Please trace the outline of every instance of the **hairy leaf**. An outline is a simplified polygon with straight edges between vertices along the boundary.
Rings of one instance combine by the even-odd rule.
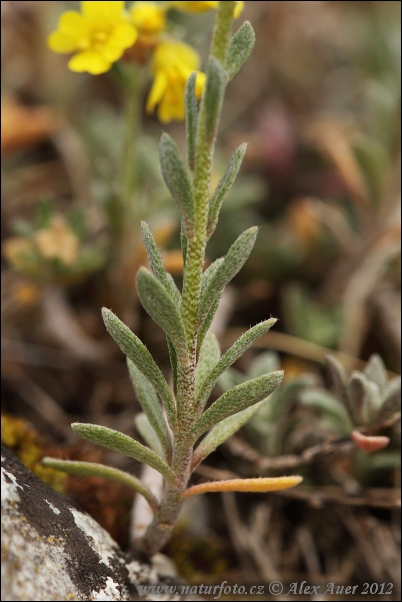
[[[174,483],[175,475],[171,469],[161,457],[151,450],[132,438],[118,431],[102,426],[92,424],[74,423],[70,426],[78,436],[84,439],[103,446],[147,464],[162,474],[169,483]]]
[[[202,345],[197,366],[195,387],[196,397],[201,389],[207,376],[209,375],[211,371],[219,361],[221,355],[219,343],[215,335],[210,331],[206,336]]]
[[[152,493],[139,479],[132,475],[121,470],[96,463],[64,460],[48,457],[44,457],[41,462],[46,466],[66,473],[71,475],[83,477],[103,477],[123,484],[133,488],[137,492],[141,494],[148,502],[156,514],[159,510],[158,502]]]
[[[205,319],[198,332],[197,339],[197,356],[198,356],[204,340],[206,335],[207,334],[212,323],[219,306],[220,301],[222,296],[222,291],[212,304],[212,305]]]
[[[250,22],[246,21],[242,25],[236,32],[230,40],[226,58],[226,63],[225,67],[229,81],[237,74],[249,56],[255,44],[255,34]]]
[[[187,235],[191,234],[194,229],[194,202],[191,183],[189,175],[181,157],[179,150],[175,142],[168,134],[164,133],[161,138],[159,149],[160,163],[163,176],[166,184],[170,192],[181,210],[184,224]]]
[[[123,352],[135,365],[153,385],[156,391],[159,395],[165,407],[170,425],[174,431],[176,427],[176,411],[174,399],[166,381],[147,348],[140,340],[113,312],[106,308],[102,308],[102,316],[107,330]]]
[[[211,57],[209,63],[205,91],[204,90],[205,100],[205,132],[207,140],[209,141],[213,140],[216,134],[217,127],[223,101],[224,93],[226,85],[226,74],[220,62],[215,57]]]
[[[240,412],[223,420],[214,426],[197,447],[194,453],[192,463],[192,471],[211,453],[220,445],[241,428],[251,417],[266,401],[264,398],[263,400]]]
[[[127,364],[131,380],[139,402],[164,450],[167,457],[171,448],[171,444],[169,432],[162,411],[157,395],[153,386],[150,382],[135,365],[128,357]]]
[[[199,326],[201,325],[217,296],[239,271],[242,267],[250,254],[255,243],[258,232],[258,227],[252,227],[241,234],[232,245],[223,260],[218,266],[216,270],[203,288],[201,295],[197,318]],[[209,267],[211,268],[217,261]]]
[[[208,238],[210,238],[216,227],[218,220],[221,207],[224,200],[235,180],[240,169],[247,146],[244,142],[234,153],[224,174],[218,184],[216,188],[210,203],[207,232]]]
[[[145,221],[141,221],[141,231],[143,240],[149,261],[150,266],[155,277],[169,290],[170,286],[167,279],[167,275],[163,263],[158,246],[148,225]]]
[[[140,434],[145,441],[152,450],[158,455],[164,459],[166,459],[166,454],[157,435],[148,418],[145,413],[141,412],[135,416],[134,422],[137,429]]]
[[[230,347],[211,371],[205,380],[197,396],[197,404],[203,408],[220,375],[239,358],[243,355],[243,354],[252,344],[255,340],[267,332],[276,322],[276,318],[271,318],[253,327],[245,333]]]
[[[187,352],[186,336],[183,321],[178,307],[174,299],[170,293],[150,271],[143,267],[137,271],[136,281],[137,289],[140,300],[144,308],[152,318],[166,333],[172,341],[179,356],[184,357]]]
[[[283,377],[283,371],[277,371],[240,384],[225,393],[207,409],[195,425],[190,434],[191,438],[197,439],[202,434],[220,421],[245,409],[267,397],[280,383]]]
[[[193,170],[195,165],[196,143],[197,134],[198,116],[197,102],[195,94],[196,74],[194,71],[189,77],[186,84],[185,93],[185,103],[186,125],[187,151],[187,158],[190,169]]]

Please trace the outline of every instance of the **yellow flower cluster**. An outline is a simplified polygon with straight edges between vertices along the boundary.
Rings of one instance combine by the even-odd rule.
[[[191,72],[197,71],[197,79],[196,94],[201,96],[206,75],[198,71],[200,64],[199,56],[192,47],[162,35],[153,40],[166,29],[166,12],[171,9],[192,13],[200,13],[218,7],[218,1],[168,2],[161,4],[143,1],[134,2],[130,10],[125,11],[125,1],[82,1],[81,12],[69,11],[62,14],[59,20],[58,29],[48,36],[48,47],[56,53],[74,53],[68,63],[69,68],[76,72],[87,72],[94,75],[105,73],[119,60],[128,49],[140,47],[142,41],[144,46],[152,49],[151,68],[154,79],[147,103],[147,111],[152,112],[157,108],[158,117],[163,122],[184,119],[184,87]],[[243,11],[244,2],[237,2],[235,17]]]

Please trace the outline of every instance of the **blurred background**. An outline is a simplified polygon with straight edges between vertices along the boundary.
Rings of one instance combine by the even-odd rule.
[[[380,599],[400,600],[399,551],[399,478],[401,334],[400,321],[400,2],[248,1],[235,29],[247,18],[256,30],[256,45],[249,59],[227,90],[215,162],[214,183],[218,182],[234,149],[245,140],[248,148],[240,175],[224,204],[219,225],[208,247],[208,262],[222,255],[246,227],[261,226],[257,244],[244,268],[227,289],[215,328],[224,350],[248,327],[272,315],[280,321],[222,377],[214,396],[239,382],[280,366],[285,370],[285,382],[243,430],[212,454],[194,477],[194,482],[236,474],[245,477],[303,474],[303,486],[274,494],[208,494],[188,505],[165,552],[177,563],[179,574],[192,584],[292,582],[306,580],[310,584],[393,583],[392,591]],[[123,248],[117,179],[124,126],[121,92],[116,71],[97,76],[69,72],[66,56],[51,54],[45,43],[63,10],[79,10],[79,2],[2,1],[2,23],[2,440],[39,476],[83,505],[122,546],[126,546],[132,493],[100,479],[68,477],[40,466],[42,455],[108,462],[139,475],[139,464],[77,440],[68,426],[75,420],[102,424],[137,437],[132,417],[140,409],[129,380],[123,356],[105,331],[99,308],[110,307],[140,336],[168,377],[169,361],[164,335],[139,306],[134,289],[135,272],[146,260],[139,233],[139,219],[146,219],[154,230],[168,268],[180,284],[180,218],[159,173],[158,140],[165,129],[185,148],[184,123],[159,124],[157,118],[146,114],[142,98],[140,143],[136,159],[137,186],[131,218],[129,243]],[[214,15],[210,12],[200,15],[170,14],[176,31],[200,51],[205,67]],[[350,439],[355,428],[367,435],[389,436],[389,446],[374,453]]]

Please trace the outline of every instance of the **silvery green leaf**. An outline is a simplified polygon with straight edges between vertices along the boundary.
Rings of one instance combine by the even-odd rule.
[[[209,63],[206,83],[204,92],[205,114],[205,133],[207,141],[211,141],[215,137],[226,85],[226,74],[219,60],[212,56]]]
[[[44,457],[41,462],[46,466],[66,473],[71,475],[83,477],[103,477],[123,484],[131,487],[145,498],[156,514],[159,510],[158,502],[152,493],[139,479],[132,475],[121,470],[96,463],[64,460],[48,457]]]
[[[201,295],[197,318],[199,326],[201,325],[217,296],[222,292],[225,287],[239,271],[244,264],[251,252],[255,243],[258,232],[258,227],[252,227],[241,234],[232,245],[221,263],[201,291]]]
[[[196,398],[197,406],[203,407],[207,401],[212,390],[221,374],[239,358],[243,355],[243,354],[252,344],[255,340],[264,334],[274,325],[277,320],[272,318],[254,326],[245,333],[229,348],[206,378],[200,391]]]
[[[173,278],[170,273],[166,273],[168,283],[170,291],[171,294],[178,308],[181,308],[182,301],[181,294]]]
[[[166,455],[164,450],[159,439],[146,414],[142,412],[135,416],[134,422],[137,429],[140,434],[145,441],[154,452],[158,455],[164,459],[166,459]]]
[[[172,341],[178,355],[184,357],[187,352],[186,336],[183,321],[178,307],[175,301],[169,292],[150,271],[143,267],[138,270],[136,277],[136,284],[139,298],[144,308],[156,323],[162,328]]]
[[[353,415],[357,424],[369,424],[376,420],[381,404],[381,396],[378,386],[367,378],[363,373],[354,370],[349,382],[349,394],[353,409]]]
[[[220,210],[223,202],[226,196],[234,182],[240,169],[247,146],[244,142],[234,153],[224,174],[218,184],[211,199],[209,211],[207,232],[208,238],[210,238],[216,227],[218,220]]]
[[[371,355],[367,364],[363,371],[367,378],[371,381],[377,384],[381,392],[387,381],[387,372],[383,362],[381,358],[378,354]]]
[[[331,394],[324,389],[314,388],[310,389],[306,389],[302,390],[298,397],[299,400],[302,405],[312,407],[331,416],[338,424],[344,434],[350,433],[353,427],[353,425],[349,417],[349,415],[344,405]]]
[[[148,225],[145,221],[141,221],[141,231],[143,240],[151,269],[156,278],[169,289],[169,285],[167,280],[167,276],[159,249],[151,231]]]
[[[166,456],[168,457],[171,447],[170,435],[167,426],[157,395],[153,386],[150,382],[128,357],[127,364],[131,380],[139,402],[143,411],[148,418],[149,422],[163,447]]]
[[[195,392],[197,397],[207,377],[219,361],[221,354],[219,343],[215,335],[211,332],[208,332],[205,338],[200,351],[196,374]]]
[[[378,420],[384,420],[388,418],[401,409],[401,377],[396,377],[388,382],[385,386],[383,390],[383,403],[379,413]]]
[[[222,296],[222,291],[215,300],[212,305],[205,319],[198,332],[197,339],[197,356],[201,348],[206,335],[212,323],[219,306],[220,301]]]
[[[255,34],[250,22],[246,21],[242,25],[233,36],[230,40],[226,58],[226,63],[225,68],[228,75],[229,81],[237,74],[249,56],[253,48],[255,41]]]
[[[197,102],[195,94],[196,74],[194,71],[188,78],[185,89],[185,104],[186,126],[187,150],[187,158],[190,169],[193,170],[195,165],[196,143],[197,133],[198,115]]]
[[[195,440],[206,431],[229,416],[236,414],[241,411],[266,398],[280,383],[283,377],[283,371],[278,371],[265,375],[238,385],[225,393],[208,408],[196,423],[189,435]]]
[[[175,475],[171,469],[161,457],[151,450],[132,438],[118,431],[102,426],[92,424],[74,423],[70,426],[78,436],[84,439],[103,446],[147,464],[162,474],[168,482],[173,483],[175,479]]]
[[[170,362],[172,370],[173,385],[173,389],[176,396],[177,393],[177,383],[178,369],[177,354],[173,344],[169,336],[167,336],[167,342]]]
[[[239,430],[260,407],[267,400],[265,399],[238,413],[223,420],[214,426],[197,447],[193,455],[192,470],[193,470],[211,453],[222,443]]]
[[[194,202],[191,183],[189,175],[181,157],[179,150],[175,142],[168,134],[164,133],[161,138],[159,149],[160,163],[163,176],[166,184],[173,197],[180,207],[186,232],[188,234],[192,233],[194,229]]]
[[[348,380],[346,372],[343,366],[334,355],[326,355],[326,366],[337,397],[345,406],[352,417],[354,416],[353,405],[349,397],[348,388]]]
[[[175,430],[176,424],[176,411],[174,399],[166,381],[147,348],[140,340],[113,312],[106,308],[102,308],[102,316],[107,330],[123,352],[136,366],[153,385],[155,389],[162,401],[166,410],[170,426]]]

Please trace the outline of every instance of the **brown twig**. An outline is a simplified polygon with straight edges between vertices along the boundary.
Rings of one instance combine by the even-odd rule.
[[[352,448],[354,444],[350,437],[327,441],[308,448],[299,454],[290,454],[272,458],[264,456],[244,441],[236,437],[232,437],[226,443],[232,453],[253,464],[257,470],[261,473],[272,470],[286,470],[295,468],[313,462],[318,456],[327,455],[334,453],[346,453]],[[356,429],[363,434],[370,435],[383,429],[388,428],[399,422],[401,418],[401,413],[399,412],[394,414],[389,418],[376,424]]]

